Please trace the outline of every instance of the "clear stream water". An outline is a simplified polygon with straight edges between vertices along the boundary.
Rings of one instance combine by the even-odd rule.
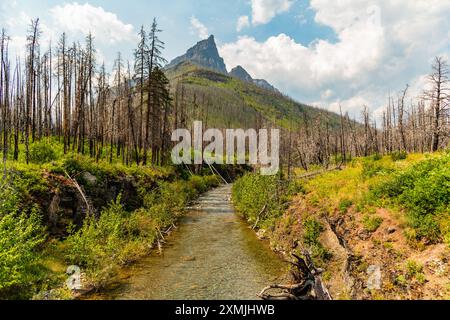
[[[181,300],[189,300],[228,299],[232,300],[249,299],[257,299],[256,295],[267,285],[277,282],[282,282],[286,271],[286,264],[273,253],[265,242],[260,241],[246,223],[235,214],[230,201],[231,193],[231,186],[222,186],[203,195],[180,222],[178,227],[169,238],[161,255],[155,254],[144,259],[137,264],[127,269],[114,286],[90,298],[98,299]]]

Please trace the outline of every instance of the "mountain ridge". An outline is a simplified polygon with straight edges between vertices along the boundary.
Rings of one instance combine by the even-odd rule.
[[[199,41],[192,47],[188,49],[186,53],[173,59],[169,64],[165,66],[165,70],[173,68],[184,62],[190,62],[202,67],[227,75],[234,77],[247,82],[252,83],[262,88],[276,92],[280,92],[277,89],[264,79],[254,79],[243,67],[239,65],[235,67],[228,73],[224,60],[219,54],[215,40],[214,35],[210,35],[207,39]]]
[[[168,69],[175,67],[181,63],[187,61],[189,61],[201,66],[226,74],[228,74],[223,58],[220,56],[216,46],[214,36],[212,35],[204,40],[200,41],[195,45],[188,49],[186,53],[172,60],[165,68]]]

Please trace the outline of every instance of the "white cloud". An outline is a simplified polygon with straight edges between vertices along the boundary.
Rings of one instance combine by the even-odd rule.
[[[277,15],[288,11],[291,7],[294,1],[292,0],[251,0],[252,10],[252,24],[257,25],[265,24],[269,22]]]
[[[238,18],[237,25],[237,29],[236,27],[237,32],[241,32],[244,28],[251,26],[250,25],[249,17],[247,16],[242,16]]]
[[[230,68],[240,64],[257,77],[266,79],[299,100],[310,103],[316,103],[335,111],[340,102],[344,110],[352,112],[356,115],[360,114],[359,108],[366,103],[373,111],[386,103],[389,92],[398,92],[409,82],[412,86],[430,70],[431,58],[436,55],[450,53],[450,40],[447,33],[450,28],[450,2],[437,0],[399,0],[395,1],[383,0],[375,1],[378,5],[374,7],[372,0],[353,1],[349,0],[311,0],[310,6],[315,12],[315,22],[331,28],[336,33],[336,41],[318,39],[307,45],[296,42],[293,38],[285,34],[280,34],[260,42],[250,37],[240,37],[236,42],[223,45],[219,50]],[[411,96],[420,92],[417,84],[411,91]]]
[[[194,16],[192,16],[190,20],[192,30],[197,34],[199,38],[203,40],[204,39],[208,38],[209,35],[208,28],[202,23]]]
[[[106,11],[101,7],[95,7],[87,3],[81,5],[75,2],[70,4],[58,5],[50,9],[50,14],[55,24],[62,30],[76,33],[80,33],[85,35],[91,32],[96,39],[96,41],[101,41],[111,43],[111,44],[124,41],[135,41],[137,36],[135,35],[134,28],[131,24],[126,24],[119,19],[116,14]]]

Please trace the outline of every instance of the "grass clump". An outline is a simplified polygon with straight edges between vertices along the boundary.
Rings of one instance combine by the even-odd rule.
[[[339,204],[338,208],[340,213],[341,213],[343,214],[347,212],[349,208],[353,205],[353,201],[349,199],[342,199]]]
[[[383,219],[382,218],[377,216],[373,216],[366,214],[363,218],[363,222],[362,220],[365,229],[370,232],[374,232],[378,230],[381,225],[383,221]]]
[[[404,286],[406,286],[415,282],[419,284],[420,285],[424,284],[427,280],[425,275],[423,271],[423,265],[420,264],[412,260],[408,260],[410,261],[407,261],[403,269],[404,269],[402,273],[398,277],[397,275],[396,281],[399,285]]]

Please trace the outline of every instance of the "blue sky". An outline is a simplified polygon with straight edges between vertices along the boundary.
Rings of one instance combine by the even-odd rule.
[[[247,0],[220,1],[216,0],[132,0],[128,1],[108,0],[92,0],[87,2],[81,1],[76,2],[52,0],[42,1],[18,0],[14,1],[6,0],[0,0],[0,3],[8,10],[2,10],[0,17],[4,21],[24,11],[29,18],[38,17],[45,23],[50,19],[49,10],[54,7],[75,3],[82,5],[87,3],[94,7],[100,7],[109,12],[116,14],[123,23],[133,25],[135,32],[143,25],[147,27],[151,24],[153,17],[157,18],[160,26],[163,30],[162,37],[166,44],[166,55],[169,60],[185,52],[187,48],[199,40],[199,35],[192,30],[191,18],[194,17],[207,27],[210,34],[214,34],[219,44],[236,41],[239,36],[244,35],[252,36],[259,41],[263,41],[269,37],[284,33],[290,36],[298,42],[306,44],[318,38],[333,40],[335,35],[332,29],[325,26],[314,23],[314,11],[308,8],[310,3],[305,0],[293,2],[290,10],[274,17],[269,23],[259,25],[237,32],[236,27],[236,22],[239,17],[252,14],[251,2]],[[116,46],[110,46],[109,50],[116,49],[127,55],[132,49],[132,45],[125,43],[121,43]],[[26,25],[22,24],[18,31],[16,26],[8,32],[21,34],[26,29]],[[1,25],[9,30],[8,26]]]
[[[229,69],[238,64],[243,66],[256,78],[264,78],[297,100],[337,111],[340,105],[357,118],[365,104],[376,114],[384,105],[389,93],[397,94],[407,83],[411,86],[411,98],[419,94],[426,84],[425,78],[430,69],[430,62],[435,55],[450,56],[450,1],[434,0],[354,0],[231,0],[227,1],[209,0],[138,0],[120,1],[116,0],[62,1],[0,0],[0,27],[5,27],[12,38],[11,50],[23,56],[23,47],[28,21],[33,17],[40,17],[43,31],[42,39],[43,47],[51,38],[54,44],[64,30],[72,40],[82,40],[87,32],[92,31],[96,37],[99,61],[104,59],[110,68],[119,50],[126,59],[131,59],[136,42],[136,34],[141,25],[149,26],[155,16],[164,31],[161,36],[166,43],[165,57],[169,60],[181,54],[202,38],[214,33],[220,51]]]

